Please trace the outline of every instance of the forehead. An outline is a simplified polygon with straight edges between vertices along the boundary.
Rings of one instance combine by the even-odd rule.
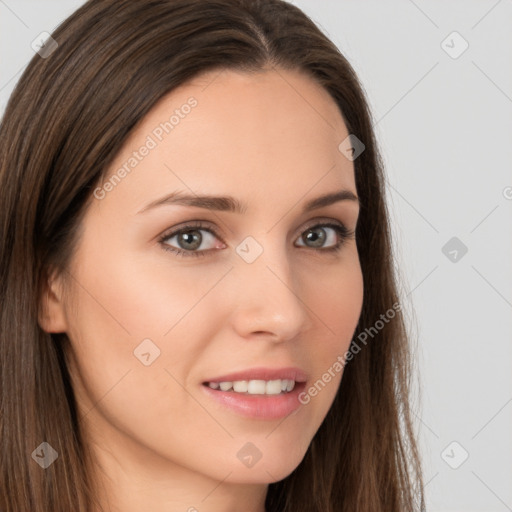
[[[298,198],[321,181],[319,192],[334,188],[355,188],[352,163],[339,152],[338,145],[349,135],[337,105],[327,91],[302,72],[271,69],[254,73],[249,73],[227,70],[208,72],[175,89],[160,100],[136,128],[109,170],[110,176],[123,166],[128,172],[116,188],[115,195],[134,194],[142,200],[156,191],[180,189],[189,189],[197,193],[225,193],[239,196],[242,190],[250,203],[250,192],[258,190],[262,196],[270,196],[278,190],[282,198],[291,193]],[[134,161],[133,153],[145,147],[149,147],[144,156]]]

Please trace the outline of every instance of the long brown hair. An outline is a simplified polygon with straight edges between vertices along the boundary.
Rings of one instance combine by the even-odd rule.
[[[266,68],[303,70],[329,92],[339,108],[349,132],[365,143],[364,152],[354,160],[356,186],[361,206],[356,236],[364,283],[363,308],[355,334],[379,330],[346,365],[337,397],[301,463],[286,479],[269,485],[266,503],[268,512],[408,512],[424,509],[424,491],[420,459],[409,406],[412,353],[401,309],[395,307],[395,316],[378,330],[373,326],[399,300],[386,205],[383,167],[373,132],[372,119],[363,88],[346,58],[301,10],[280,0],[89,0],[51,34],[59,46],[45,58],[36,54],[26,68],[9,100],[0,127],[0,365],[1,405],[0,430],[0,512],[89,512],[97,494],[84,460],[90,457],[80,427],[75,400],[63,354],[66,335],[46,334],[38,325],[41,292],[50,268],[65,270],[79,238],[80,223],[95,188],[136,125],[163,96],[204,71],[228,69],[256,72]],[[45,441],[59,453],[58,461],[42,471],[31,455]]]

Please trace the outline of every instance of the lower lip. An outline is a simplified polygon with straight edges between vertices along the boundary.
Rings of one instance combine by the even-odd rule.
[[[244,416],[251,418],[268,420],[277,419],[287,416],[299,408],[301,404],[298,399],[298,396],[305,387],[305,383],[296,383],[294,389],[290,392],[277,395],[254,395],[238,393],[231,391],[225,391],[215,390],[206,385],[201,386],[206,394],[213,399],[234,411]]]

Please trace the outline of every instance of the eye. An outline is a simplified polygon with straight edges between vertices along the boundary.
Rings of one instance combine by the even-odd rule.
[[[180,256],[206,256],[206,249],[198,250],[205,240],[211,242],[220,237],[211,227],[207,227],[200,221],[195,223],[190,223],[182,228],[165,235],[159,240],[164,250],[170,251]],[[169,242],[176,238],[178,247],[171,246]],[[207,232],[206,236],[202,236],[201,232]]]
[[[315,250],[325,252],[331,252],[340,250],[345,241],[350,238],[353,238],[354,232],[349,230],[346,226],[340,223],[335,223],[330,222],[326,223],[320,223],[308,228],[299,239],[311,243],[310,247]],[[329,247],[325,247],[326,241],[328,246]]]
[[[163,235],[159,240],[163,249],[174,253],[179,256],[187,257],[192,256],[199,256],[203,257],[209,253],[212,247],[202,247],[203,243],[213,245],[216,238],[220,240],[220,238],[214,229],[205,225],[202,222],[198,221],[189,224],[179,229]],[[307,228],[298,240],[304,242],[299,247],[311,248],[315,251],[322,253],[339,251],[347,239],[354,237],[354,231],[349,230],[344,224],[337,222],[325,222],[316,224]],[[169,242],[176,238],[175,243],[177,247]],[[205,237],[202,232],[206,233]]]

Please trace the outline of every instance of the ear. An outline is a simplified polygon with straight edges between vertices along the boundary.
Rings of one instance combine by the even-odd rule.
[[[47,276],[44,283],[41,295],[38,317],[38,323],[43,330],[48,333],[59,333],[64,332],[68,329],[65,313],[63,297],[63,285],[61,275],[58,276],[55,271],[51,271]]]

